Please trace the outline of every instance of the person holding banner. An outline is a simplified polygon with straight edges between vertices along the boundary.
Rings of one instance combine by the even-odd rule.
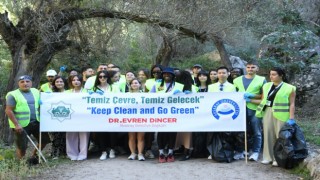
[[[99,71],[93,87],[92,90],[89,90],[89,94],[96,93],[103,95],[105,93],[119,93],[120,91],[119,86],[114,84],[110,77],[110,75],[108,71]],[[111,148],[109,152],[109,158],[115,158],[115,151],[114,149],[116,144],[117,138],[117,134],[114,132],[96,132],[96,137],[102,152],[102,155],[100,156],[100,160],[106,160],[107,158],[107,148],[108,144],[107,144],[109,141],[109,147]]]
[[[51,157],[54,159],[58,159],[60,155],[65,155],[66,151],[66,133],[64,132],[49,132],[49,136],[50,136],[52,140]],[[67,88],[68,90],[67,81],[64,77],[58,76],[56,77],[55,77],[52,83],[52,91],[55,92],[63,93]]]
[[[173,151],[175,144],[177,132],[159,132],[157,136],[158,145],[159,149],[159,162],[161,163],[170,162],[174,162],[174,158]],[[152,92],[160,93],[172,93],[174,94],[178,92],[182,92],[184,85],[179,83],[175,82],[175,76],[173,68],[167,67],[162,72],[162,79],[161,83],[156,83],[149,92],[154,93]],[[167,144],[168,144],[168,154],[166,158],[164,154],[164,149]]]
[[[193,149],[192,136],[192,132],[178,132],[176,138],[176,147],[178,147],[183,146],[184,148],[183,156],[178,160],[182,161],[188,160],[192,157],[191,156]],[[183,92],[185,92],[187,94],[192,92],[195,93],[198,91],[198,87],[192,84],[194,82],[191,75],[188,71],[182,71],[178,77],[177,75],[176,81],[184,85],[183,88]]]
[[[229,77],[229,72],[228,68],[223,66],[224,67],[219,67],[217,70],[218,78],[218,82],[215,83],[208,86],[208,92],[236,92],[236,90],[235,86],[227,81],[228,75]],[[213,132],[215,133],[208,133],[207,136],[207,148],[210,154],[208,158],[208,159],[212,159],[216,158],[212,155],[214,154],[213,149],[213,139],[216,134],[217,136],[217,132]],[[243,157],[244,159],[244,156]]]
[[[128,158],[128,160],[134,160],[138,158],[139,161],[145,161],[145,159],[143,155],[144,145],[144,137],[145,133],[143,132],[129,132],[128,134],[129,138],[129,142],[128,143],[131,153],[131,154]],[[129,82],[130,87],[129,92],[132,93],[141,93],[141,83],[136,77]],[[138,156],[136,153],[136,149],[138,146]]]
[[[252,148],[252,153],[248,159],[252,161],[257,161],[258,159],[262,143],[262,131],[261,118],[257,118],[255,115],[257,107],[260,102],[262,90],[262,86],[266,83],[265,77],[260,76],[256,74],[259,69],[256,63],[250,62],[246,64],[246,70],[247,74],[234,79],[233,82],[235,86],[238,90],[238,92],[245,92],[244,97],[246,100],[246,115],[247,125],[250,129],[249,130],[252,134],[253,141]],[[240,150],[244,152],[244,149]]]
[[[39,116],[40,94],[39,90],[32,88],[32,78],[27,75],[23,75],[18,78],[18,89],[8,92],[6,96],[6,107],[5,112],[8,117],[9,123],[10,128],[12,128],[14,135],[14,140],[16,147],[17,158],[21,159],[25,156],[28,142],[28,138],[27,135],[33,135],[39,142],[40,128],[39,122],[40,122]],[[43,149],[50,141],[49,137],[47,133],[41,133],[42,137],[41,148],[39,149]],[[30,162],[36,158],[36,154],[37,150],[35,149],[32,154]]]
[[[66,148],[68,157],[72,160],[76,160],[81,161],[87,159],[88,146],[90,133],[88,132],[66,132]],[[78,75],[73,75],[75,76],[69,76],[68,81],[69,87],[72,88],[66,91],[68,93],[86,93],[87,91],[86,89],[82,88],[82,79],[83,78]]]
[[[264,129],[263,136],[264,140],[263,155],[263,160],[260,162],[263,164],[268,164],[272,163],[272,166],[278,166],[274,156],[273,148],[277,138],[278,138],[280,129],[286,124],[284,123],[295,124],[294,118],[296,90],[296,87],[290,84],[286,83],[286,76],[285,72],[282,68],[276,67],[270,70],[270,78],[271,82],[267,83],[263,86],[263,91],[262,98],[261,102],[257,108],[256,112],[256,116],[263,119],[263,125]]]

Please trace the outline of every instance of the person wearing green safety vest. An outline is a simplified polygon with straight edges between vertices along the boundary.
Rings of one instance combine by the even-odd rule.
[[[233,81],[233,83],[239,92],[245,92],[244,97],[246,100],[246,120],[249,133],[253,140],[252,147],[252,153],[248,159],[252,161],[257,161],[259,157],[260,152],[262,143],[262,127],[261,123],[262,119],[255,116],[256,111],[257,107],[260,102],[262,90],[262,86],[266,83],[265,77],[260,76],[256,74],[259,69],[257,64],[253,62],[246,63],[246,70],[247,74],[236,78]],[[244,147],[239,147],[238,152],[244,152]],[[235,155],[235,160],[238,157]]]
[[[256,116],[261,118],[263,118],[263,126],[264,130],[263,135],[264,140],[263,153],[263,159],[260,163],[267,164],[272,163],[273,166],[278,166],[278,165],[274,157],[273,147],[279,134],[280,129],[287,123],[291,125],[295,123],[294,118],[296,90],[296,87],[290,84],[286,83],[286,79],[285,72],[282,68],[277,67],[270,69],[270,78],[271,82],[267,83],[263,86],[263,92],[261,102],[256,110]]]
[[[160,65],[153,65],[151,69],[151,78],[146,80],[146,81],[145,85],[148,92],[152,89],[155,84],[156,83],[161,82],[162,74],[161,76],[162,70],[162,66]]]
[[[9,119],[9,124],[11,129],[12,127],[14,134],[14,139],[16,146],[17,159],[21,159],[25,156],[28,142],[27,134],[32,135],[39,141],[40,126],[39,125],[40,120],[39,117],[39,109],[40,93],[38,89],[32,88],[32,79],[29,75],[24,75],[19,77],[18,82],[18,89],[8,92],[6,96],[6,107],[5,112]],[[44,148],[50,141],[49,137],[47,133],[42,133],[42,148]],[[36,148],[32,154],[32,158],[36,158]]]
[[[222,66],[217,69],[218,82],[209,85],[208,88],[208,92],[236,92],[236,90],[235,86],[227,81],[229,74],[229,69],[226,67]],[[214,134],[219,132],[208,132],[207,135],[207,148],[210,154],[208,158],[209,159],[210,159],[214,158],[214,154],[213,149],[214,149],[213,144],[214,146],[213,139],[214,139],[213,137],[217,134]]]
[[[159,163],[171,162],[175,161],[173,153],[174,146],[175,146],[177,132],[159,132],[157,136],[157,139],[159,151]],[[184,87],[184,85],[177,82],[175,82],[175,76],[174,69],[170,67],[168,67],[163,69],[162,74],[162,79],[160,83],[156,83],[152,88],[149,93],[170,93],[174,94],[178,92],[182,92]],[[166,158],[164,154],[164,149],[168,144],[168,154]]]
[[[218,78],[218,82],[214,83],[215,84],[210,84],[208,87],[208,92],[236,92],[236,90],[235,86],[227,81],[227,79],[229,75],[229,71],[227,67],[219,67],[217,70]]]
[[[40,91],[43,92],[52,92],[52,82],[55,77],[56,77],[57,73],[55,70],[51,69],[46,72],[46,76],[48,81],[47,83],[41,85],[40,87]]]

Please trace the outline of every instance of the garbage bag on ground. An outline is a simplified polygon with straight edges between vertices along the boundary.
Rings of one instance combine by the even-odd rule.
[[[221,132],[214,132],[216,133],[212,133],[210,137],[211,137],[211,143],[207,143],[209,144],[207,147],[209,151],[211,154],[213,160],[220,162],[226,162],[230,163],[233,159],[234,154],[233,139],[232,135],[231,133]]]
[[[282,168],[290,169],[296,166],[307,157],[308,153],[306,142],[302,131],[298,125],[296,124],[293,125],[285,124],[281,129],[279,133],[279,137],[276,142],[274,146],[274,155],[279,167],[284,167]]]

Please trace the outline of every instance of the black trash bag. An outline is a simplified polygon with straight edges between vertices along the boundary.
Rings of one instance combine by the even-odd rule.
[[[234,154],[234,149],[232,144],[233,138],[231,134],[232,133],[227,133],[223,132],[225,133],[213,133],[212,136],[212,159],[218,162],[228,162],[228,163],[232,162]]]
[[[196,158],[202,158],[207,157],[209,153],[208,152],[206,144],[207,137],[207,133],[205,132],[193,132],[192,135],[193,149],[192,156]]]
[[[274,153],[275,159],[280,167],[287,168],[285,169],[290,169],[297,166],[297,165],[307,157],[308,153],[306,142],[303,133],[298,125],[296,124],[293,125],[285,124],[281,129],[279,133],[279,137],[276,142],[274,146]]]

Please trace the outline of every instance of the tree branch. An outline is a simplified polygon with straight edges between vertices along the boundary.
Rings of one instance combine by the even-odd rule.
[[[173,24],[156,18],[148,17],[144,15],[138,15],[127,13],[115,11],[113,11],[106,9],[86,9],[72,8],[68,8],[70,9],[65,9],[61,11],[55,12],[55,17],[58,17],[58,21],[59,19],[61,23],[61,25],[69,23],[73,21],[89,18],[100,17],[117,19],[121,19],[140,23],[144,23],[152,25],[156,25],[172,30],[178,30],[180,33],[189,37],[195,38],[200,41],[203,42],[209,39],[209,36],[206,35],[206,32],[195,32],[194,30],[183,27],[182,26]]]
[[[9,19],[8,17],[8,13],[6,10],[5,13],[0,13],[0,33],[3,39],[7,44],[8,45],[10,50],[14,50],[15,43],[20,39],[22,38],[21,35],[21,33],[19,31],[13,24]]]

